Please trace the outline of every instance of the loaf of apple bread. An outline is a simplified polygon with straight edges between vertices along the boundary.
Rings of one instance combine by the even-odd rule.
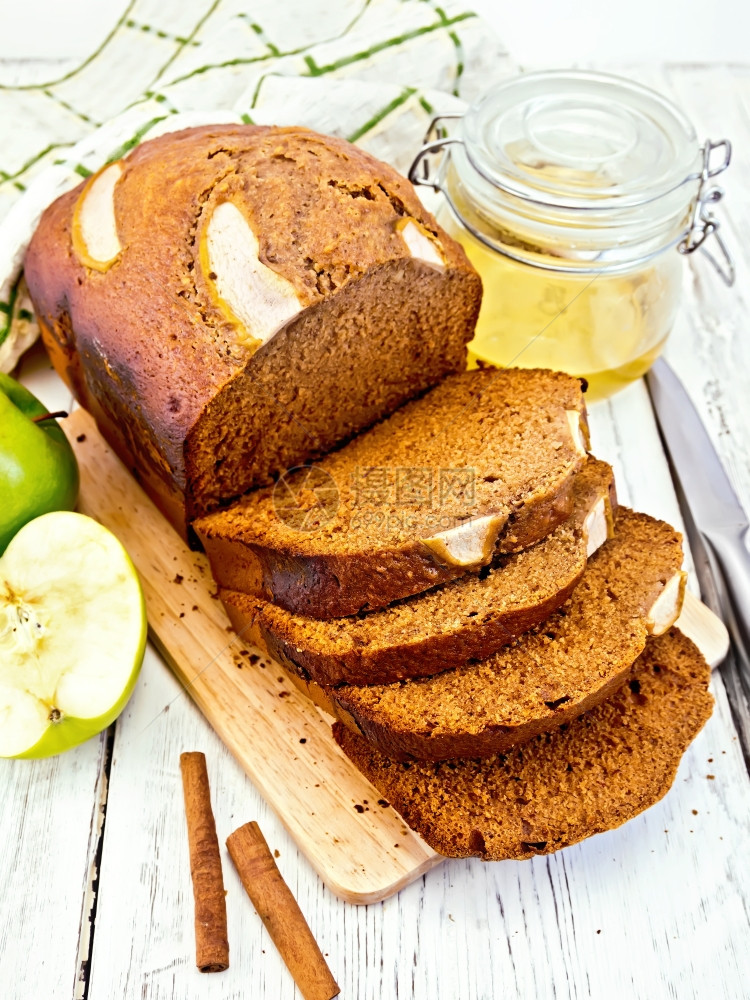
[[[392,169],[347,142],[301,129],[233,125],[187,129],[146,142],[120,161],[113,162],[47,208],[26,255],[25,274],[46,345],[55,366],[81,403],[94,414],[102,432],[171,522],[185,535],[190,520],[353,435],[463,366],[481,300],[481,283],[462,250],[422,206],[409,183]]]

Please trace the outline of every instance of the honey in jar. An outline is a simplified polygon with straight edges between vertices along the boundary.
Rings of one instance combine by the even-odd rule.
[[[604,398],[643,374],[658,356],[673,325],[681,295],[682,253],[692,250],[705,229],[706,180],[728,164],[729,143],[701,147],[690,123],[673,105],[649,89],[607,74],[562,71],[530,74],[508,80],[485,95],[445,134],[424,147],[411,169],[412,181],[430,184],[444,193],[437,220],[464,248],[483,280],[484,298],[475,336],[470,346],[470,357],[502,366],[549,367],[587,378],[591,398]],[[420,174],[420,161],[440,148],[443,153],[437,177],[425,180]],[[725,161],[719,169],[709,167],[709,151],[725,148]]]

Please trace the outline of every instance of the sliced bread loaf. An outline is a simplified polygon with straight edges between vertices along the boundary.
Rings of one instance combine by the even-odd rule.
[[[477,856],[487,860],[523,859],[550,853],[626,822],[664,796],[673,782],[682,755],[711,714],[713,700],[707,689],[711,670],[694,644],[675,629],[659,638],[650,638],[628,679],[605,702],[575,720],[504,754],[483,760],[399,763],[388,759],[339,722],[334,725],[334,735],[340,746],[385,798],[436,852],[455,857]]]
[[[220,592],[234,629],[247,640],[266,648],[271,656],[294,671],[326,686],[385,684],[405,678],[431,674],[465,664],[468,660],[485,658],[543,620],[566,601],[585,570],[587,557],[611,535],[613,510],[616,504],[612,469],[605,463],[589,459],[573,483],[574,510],[572,516],[538,544],[517,554],[502,556],[479,574],[468,573],[458,579],[386,607],[357,616],[323,621],[295,614],[262,599],[231,591]]]
[[[348,142],[301,129],[222,124],[170,133],[146,142],[57,200],[44,214],[26,255],[25,274],[47,348],[56,368],[163,512],[183,534],[192,518],[351,436],[439,381],[448,372],[462,371],[481,299],[481,282],[461,249],[426,212],[406,178]]]
[[[268,488],[255,491],[231,507],[197,520],[194,526],[208,554],[216,580],[223,588],[261,596],[293,612],[320,618],[339,617],[384,606],[488,564],[496,553],[523,550],[547,535],[572,512],[572,481],[586,459],[587,435],[584,403],[579,379],[541,370],[489,369],[455,375],[315,465]]]
[[[577,716],[607,698],[618,687],[645,646],[648,634],[660,634],[673,624],[681,608],[685,575],[680,570],[682,559],[681,538],[670,526],[646,515],[619,508],[613,537],[590,558],[585,574],[567,602],[540,625],[486,659],[431,676],[385,685],[326,688],[289,674],[316,701],[390,757],[436,760],[463,757],[484,757],[508,749]]]

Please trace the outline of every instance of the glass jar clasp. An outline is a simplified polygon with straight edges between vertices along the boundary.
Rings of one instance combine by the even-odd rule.
[[[729,250],[719,232],[720,223],[711,210],[711,206],[719,202],[724,195],[724,190],[717,185],[711,184],[711,180],[727,169],[731,161],[732,148],[729,140],[723,139],[716,143],[708,139],[703,147],[703,164],[699,179],[699,186],[688,231],[678,245],[678,251],[682,254],[690,254],[700,248],[726,285],[731,287],[734,283],[736,274],[734,262]],[[710,236],[714,237],[719,249],[719,258],[715,257],[705,245],[706,241]],[[723,150],[723,158],[716,163],[715,150]]]
[[[436,191],[444,191],[437,179],[437,174],[432,174],[430,170],[429,157],[452,144],[463,144],[463,139],[459,137],[451,137],[440,122],[447,120],[458,120],[464,117],[462,113],[446,113],[433,118],[424,137],[423,144],[413,161],[408,172],[408,177],[411,183],[416,186],[427,186]]]

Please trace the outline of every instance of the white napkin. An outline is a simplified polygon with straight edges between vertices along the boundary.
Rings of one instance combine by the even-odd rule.
[[[0,176],[0,370],[9,371],[38,334],[22,275],[23,254],[43,210],[49,203],[108,161],[118,158],[143,139],[195,124],[244,121],[261,124],[302,125],[350,139],[405,173],[434,114],[460,110],[514,68],[505,49],[489,27],[457,0],[248,0],[130,0],[113,31],[90,57],[58,79],[18,79],[0,86],[0,118],[3,124]]]

